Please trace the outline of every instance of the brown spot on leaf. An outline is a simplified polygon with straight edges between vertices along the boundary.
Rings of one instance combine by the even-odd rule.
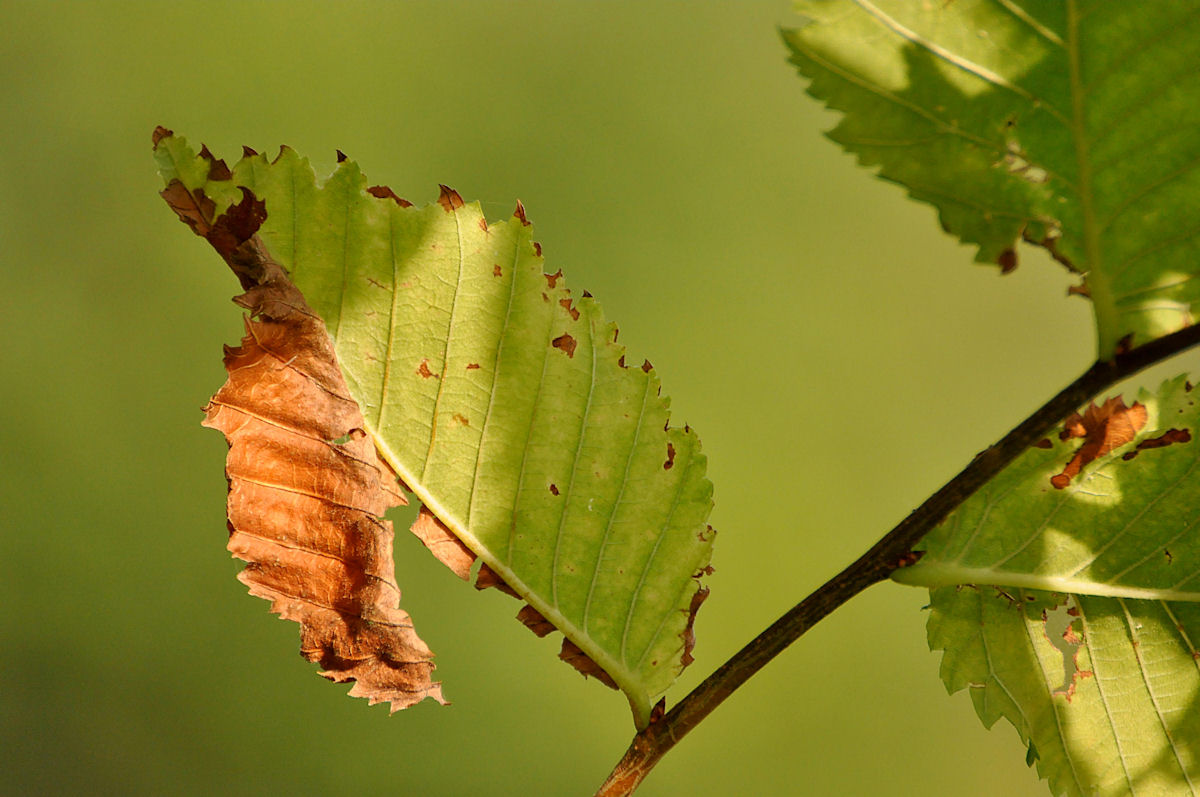
[[[248,146],[244,145],[243,144],[242,149],[243,158],[252,158],[258,155],[257,151]]]
[[[1042,449],[1049,449],[1053,447],[1052,441],[1047,438],[1044,438],[1034,443],[1034,447]]]
[[[457,423],[463,426],[469,426],[470,424],[469,419],[465,416],[459,413],[454,413],[453,418]]]
[[[461,579],[469,580],[472,567],[476,557],[465,544],[423,505],[410,530],[430,551],[433,555]]]
[[[468,363],[466,366],[466,370],[478,370],[481,366],[477,363]]]
[[[488,226],[486,218],[481,217],[478,222],[479,225],[482,231],[486,233],[489,232]]]
[[[527,604],[518,613],[517,618],[538,637],[544,637],[556,630],[555,626],[551,623],[539,612],[531,606]]]
[[[623,368],[627,368],[625,360],[625,354],[622,354],[619,359],[618,362],[619,367]]]
[[[1113,397],[1100,406],[1093,404],[1089,405],[1082,416],[1076,413],[1066,419],[1060,439],[1084,438],[1084,442],[1061,472],[1051,478],[1051,484],[1057,489],[1063,489],[1088,464],[1096,459],[1133,440],[1137,433],[1146,424],[1147,412],[1145,406],[1136,402],[1130,407],[1126,407],[1120,397]]]
[[[519,219],[523,226],[530,226],[530,223],[527,219],[525,209],[522,202],[518,199],[516,205],[513,216]]]
[[[641,370],[646,373],[649,373],[654,368],[648,359],[645,359],[641,366]]]
[[[587,290],[583,290],[581,294],[583,298],[593,298],[593,295]]]
[[[1128,461],[1134,459],[1140,451],[1163,447],[1178,443],[1187,443],[1191,441],[1191,435],[1189,430],[1172,428],[1158,437],[1146,439],[1138,443],[1134,450],[1126,453],[1122,456],[1123,460]]]
[[[503,273],[500,264],[495,264],[493,268],[493,277],[501,277]]]
[[[534,248],[536,256],[541,257],[542,255],[542,248],[539,242],[534,241],[532,244]]]
[[[344,163],[348,158],[339,148],[336,152],[337,163]]]
[[[173,131],[160,125],[155,128],[152,134],[152,143],[155,150],[162,139],[173,136]]]
[[[392,189],[387,186],[377,185],[367,189],[368,193],[377,198],[393,200],[398,205],[403,208],[414,207],[412,203],[396,195]]]
[[[566,353],[569,358],[573,358],[576,348],[577,342],[570,334],[566,333],[556,338],[552,342],[552,346]]]
[[[1067,294],[1068,296],[1073,295],[1078,295],[1086,298],[1090,298],[1090,290],[1085,280],[1078,285],[1072,285],[1068,287]]]
[[[1168,564],[1173,564],[1173,555],[1168,549],[1164,548],[1163,552]]]
[[[619,689],[614,680],[576,645],[568,639],[564,638],[559,658],[570,664],[586,677],[595,677],[607,686],[613,689]]]
[[[560,491],[556,484],[552,483],[549,486],[549,490],[552,495],[556,496],[560,495]]]
[[[1001,274],[1008,274],[1015,270],[1018,264],[1018,258],[1016,250],[1010,247],[1001,252],[997,259],[997,264],[1000,266]]]
[[[448,212],[453,212],[457,209],[463,207],[465,203],[457,192],[447,186],[439,184],[440,194],[437,202]]]
[[[667,447],[667,458],[663,465],[664,471],[673,468],[676,451],[672,443],[668,442]]]
[[[428,359],[423,357],[416,372],[423,378],[426,379],[438,376],[428,368]]]
[[[229,219],[208,217],[194,201],[179,214],[198,232],[203,229],[247,290],[235,300],[250,312],[241,346],[226,349],[225,364],[229,379],[206,406],[205,425],[223,431],[230,446],[227,460],[229,551],[249,564],[239,576],[253,594],[271,601],[273,611],[301,626],[301,655],[323,666],[322,675],[337,682],[357,681],[349,694],[391,703],[392,712],[431,697],[443,703],[440,685],[432,681],[432,653],[413,630],[411,617],[399,608],[392,559],[392,527],[383,517],[388,508],[406,503],[393,478],[376,454],[373,443],[361,430],[365,422],[345,383],[326,328],[255,234],[229,249],[229,245],[257,225],[253,196],[247,191]],[[166,195],[173,208],[184,199],[177,190]]]
[[[558,280],[562,278],[563,274],[561,268],[553,274],[544,274],[547,284],[550,289],[554,289],[557,285]]]
[[[387,289],[385,285],[372,277],[368,277],[367,280],[368,283],[378,288],[386,290]],[[372,311],[371,315],[375,315]]]
[[[572,319],[577,321],[579,319],[580,315],[579,311],[573,307],[571,299],[568,297],[560,300],[559,303],[568,313],[572,318]]]

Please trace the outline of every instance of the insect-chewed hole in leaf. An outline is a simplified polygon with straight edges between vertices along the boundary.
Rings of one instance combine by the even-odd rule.
[[[1057,489],[1063,489],[1089,463],[1121,446],[1131,442],[1147,421],[1148,414],[1145,406],[1137,402],[1128,408],[1119,396],[1108,399],[1103,405],[1090,404],[1082,415],[1075,413],[1066,420],[1059,436],[1064,441],[1075,438],[1083,438],[1084,442],[1061,472],[1050,478],[1051,484]]]
[[[1082,632],[1079,628],[1078,611],[1072,598],[1052,609],[1043,611],[1042,615],[1046,639],[1062,654],[1063,674],[1062,683],[1052,693],[1065,695],[1068,701],[1073,698],[1078,679],[1091,676],[1091,672],[1080,670],[1077,664],[1077,655],[1083,643]]]

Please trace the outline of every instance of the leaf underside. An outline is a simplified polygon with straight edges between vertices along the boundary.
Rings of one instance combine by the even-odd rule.
[[[977,260],[1015,267],[1017,240],[1041,245],[1085,280],[1079,290],[1093,299],[1100,357],[1108,358],[1128,334],[1134,346],[1192,324],[1200,297],[1200,227],[1192,210],[1200,184],[1200,32],[1200,1],[1191,0],[1153,5],[1075,0],[958,0],[954,2],[912,2],[908,0],[800,0],[795,4],[807,24],[784,33],[794,64],[810,81],[808,92],[845,115],[829,136],[885,178],[905,186],[913,198],[935,205],[944,229],[978,248]]]
[[[541,635],[552,625],[564,633],[563,658],[625,692],[640,728],[649,721],[651,700],[662,693],[690,659],[694,613],[706,593],[696,581],[707,569],[713,534],[705,522],[711,507],[711,488],[697,438],[690,430],[669,427],[666,401],[649,362],[629,368],[613,327],[587,293],[577,296],[566,288],[561,273],[547,274],[522,207],[505,223],[487,223],[478,208],[444,187],[439,201],[418,209],[383,187],[369,187],[355,163],[342,159],[332,176],[319,186],[307,161],[285,146],[274,161],[249,151],[231,170],[206,152],[196,156],[182,139],[164,134],[155,147],[164,179],[211,199],[219,212],[239,202],[244,190],[265,203],[266,216],[257,232],[265,251],[282,266],[326,327],[350,395],[362,410],[362,427],[386,464],[424,505],[414,531],[455,573],[469,578],[476,557],[481,560],[475,586],[498,586],[529,603],[520,619]]]
[[[950,691],[969,688],[979,717],[989,726],[1002,715],[1015,725],[1056,795],[1193,794],[1200,786],[1200,585],[1200,448],[1193,435],[1200,426],[1200,407],[1189,384],[1180,376],[1153,393],[1143,391],[1130,407],[1114,399],[1067,419],[1061,434],[1029,449],[925,537],[921,561],[892,575],[897,582],[930,587],[932,595],[928,632],[931,648],[945,650],[941,674]],[[1046,617],[1064,609],[1070,612],[1067,627],[1049,628]]]

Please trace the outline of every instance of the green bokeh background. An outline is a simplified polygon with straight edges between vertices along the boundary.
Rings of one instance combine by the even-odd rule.
[[[0,341],[0,606],[0,792],[16,794],[244,794],[559,795],[591,793],[624,749],[632,729],[625,700],[556,661],[557,641],[537,640],[515,621],[516,601],[467,589],[403,532],[395,546],[404,604],[435,651],[451,708],[425,704],[392,717],[324,681],[298,655],[297,627],[276,619],[233,578],[239,566],[225,553],[223,439],[199,426],[201,405],[222,382],[221,345],[241,336],[234,278],[158,199],[149,132],[161,123],[233,160],[244,143],[269,153],[285,142],[330,170],[338,147],[403,197],[428,203],[444,182],[500,219],[522,198],[552,268],[599,297],[634,359],[652,358],[673,400],[674,418],[700,430],[716,490],[716,573],[697,627],[696,663],[668,697],[675,700],[787,608],[860,553],[972,457],[1089,363],[1094,340],[1086,301],[1064,298],[1069,276],[1039,253],[1024,249],[1022,267],[1004,279],[939,231],[932,212],[861,169],[820,135],[834,119],[804,94],[775,28],[793,21],[785,0],[767,2],[39,3],[0,3]],[[885,584],[848,604],[763,671],[666,758],[641,792],[646,795],[1043,794],[1009,726],[984,731],[963,694],[947,699],[924,639],[923,591]]]

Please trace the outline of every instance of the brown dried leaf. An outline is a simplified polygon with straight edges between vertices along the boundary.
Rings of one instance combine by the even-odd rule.
[[[391,704],[392,713],[429,697],[444,703],[440,684],[432,681],[432,653],[415,632],[409,615],[397,607],[400,595],[394,576],[391,523],[382,517],[388,508],[406,503],[395,481],[378,459],[358,407],[349,394],[324,325],[254,234],[265,215],[262,205],[244,188],[243,200],[214,221],[212,201],[174,181],[162,194],[180,217],[220,252],[247,290],[234,301],[251,311],[240,348],[226,348],[225,365],[230,378],[207,405],[204,425],[223,431],[230,447],[227,463],[229,551],[249,564],[238,577],[253,594],[271,601],[273,611],[301,625],[301,655],[323,666],[322,675],[337,682],[357,681],[349,694]]]
[[[440,562],[446,565],[455,575],[464,580],[470,580],[472,566],[476,558],[475,554],[434,515],[426,507],[422,506],[411,530]]]
[[[1146,423],[1148,417],[1146,407],[1138,402],[1129,407],[1125,406],[1120,396],[1108,399],[1103,405],[1090,404],[1082,416],[1076,413],[1066,419],[1060,439],[1084,438],[1084,442],[1061,472],[1050,479],[1056,489],[1063,489],[1088,464],[1098,458],[1131,441]]]

